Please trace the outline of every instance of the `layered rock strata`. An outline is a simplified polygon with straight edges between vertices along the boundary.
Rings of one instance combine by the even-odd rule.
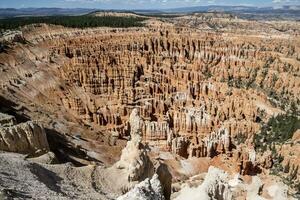
[[[31,121],[19,124],[13,125],[13,120],[11,117],[10,120],[5,123],[6,126],[0,126],[0,150],[4,151],[21,153],[26,154],[42,154],[49,151],[49,146],[44,128],[36,122]]]

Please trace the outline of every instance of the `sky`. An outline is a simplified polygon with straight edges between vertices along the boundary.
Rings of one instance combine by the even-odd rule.
[[[157,8],[161,9],[165,8],[188,7],[196,6],[217,5],[242,5],[263,7],[266,6],[273,6],[275,7],[285,5],[300,5],[300,0],[0,0],[0,8],[15,8],[38,7],[49,7],[72,8],[86,8],[109,9],[153,9]]]

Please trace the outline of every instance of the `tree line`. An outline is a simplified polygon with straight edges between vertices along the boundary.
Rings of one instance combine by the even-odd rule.
[[[18,17],[12,18],[0,19],[0,30],[14,29],[18,29],[20,27],[31,24],[38,24],[43,23],[47,24],[60,25],[67,27],[76,28],[103,27],[118,27],[122,28],[135,27],[139,27],[144,25],[140,23],[146,19],[142,17],[131,17],[109,16],[101,16],[83,15],[80,16],[51,16],[29,17]]]

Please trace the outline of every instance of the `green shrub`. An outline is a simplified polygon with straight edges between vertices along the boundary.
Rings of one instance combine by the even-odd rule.
[[[255,135],[254,139],[254,143],[258,151],[264,151],[268,149],[272,150],[272,144],[282,144],[292,138],[294,132],[298,129],[300,129],[300,121],[296,115],[292,113],[278,115],[275,117],[270,118],[268,122],[262,126],[261,132]]]

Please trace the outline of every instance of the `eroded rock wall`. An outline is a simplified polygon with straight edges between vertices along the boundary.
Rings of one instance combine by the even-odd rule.
[[[100,132],[109,133],[122,137],[130,135],[129,118],[132,110],[137,107],[144,121],[141,128],[142,138],[144,142],[178,154],[184,157],[210,157],[222,153],[230,154],[232,149],[240,143],[239,138],[244,138],[246,142],[250,142],[254,134],[260,130],[260,122],[275,114],[280,113],[286,108],[279,107],[299,103],[299,41],[293,33],[279,34],[275,35],[268,31],[261,35],[233,33],[229,31],[221,32],[197,30],[190,27],[162,26],[125,29],[111,29],[107,28],[86,30],[41,27],[25,31],[24,37],[38,46],[33,49],[29,47],[24,48],[16,47],[15,54],[6,58],[2,55],[4,77],[1,81],[1,88],[16,96],[25,97],[49,110],[59,117],[63,116],[73,121],[78,120]],[[45,104],[52,106],[50,110]],[[19,56],[24,54],[26,58]]]
[[[72,90],[64,91],[62,102],[66,108],[87,123],[99,126],[106,130],[119,132],[121,136],[129,135],[128,121],[129,115],[134,107],[138,107],[144,121],[142,129],[143,140],[152,145],[175,152],[179,152],[182,145],[174,144],[179,136],[188,139],[183,155],[185,157],[190,155],[200,157],[215,154],[229,152],[233,141],[241,135],[249,139],[260,129],[260,123],[265,117],[278,112],[268,100],[269,94],[273,95],[272,100],[276,101],[280,95],[289,102],[298,102],[299,92],[298,87],[300,83],[295,73],[299,68],[299,63],[295,62],[296,55],[291,55],[288,61],[275,49],[284,39],[268,43],[263,38],[241,37],[237,40],[234,36],[196,32],[192,33],[187,30],[174,28],[169,30],[132,31],[126,34],[119,32],[72,39],[57,39],[52,44],[51,51],[53,55],[58,55],[67,58],[60,70],[62,78],[70,85],[77,86],[82,93],[76,96]],[[225,130],[227,140],[219,133],[221,129]],[[204,141],[213,138],[213,146]],[[289,76],[290,81],[286,82],[285,76]]]
[[[43,127],[36,122],[31,121],[27,122],[14,125],[6,126],[7,127],[0,126],[0,150],[4,151],[20,153],[27,154],[42,154],[49,151],[49,147],[45,131]]]

